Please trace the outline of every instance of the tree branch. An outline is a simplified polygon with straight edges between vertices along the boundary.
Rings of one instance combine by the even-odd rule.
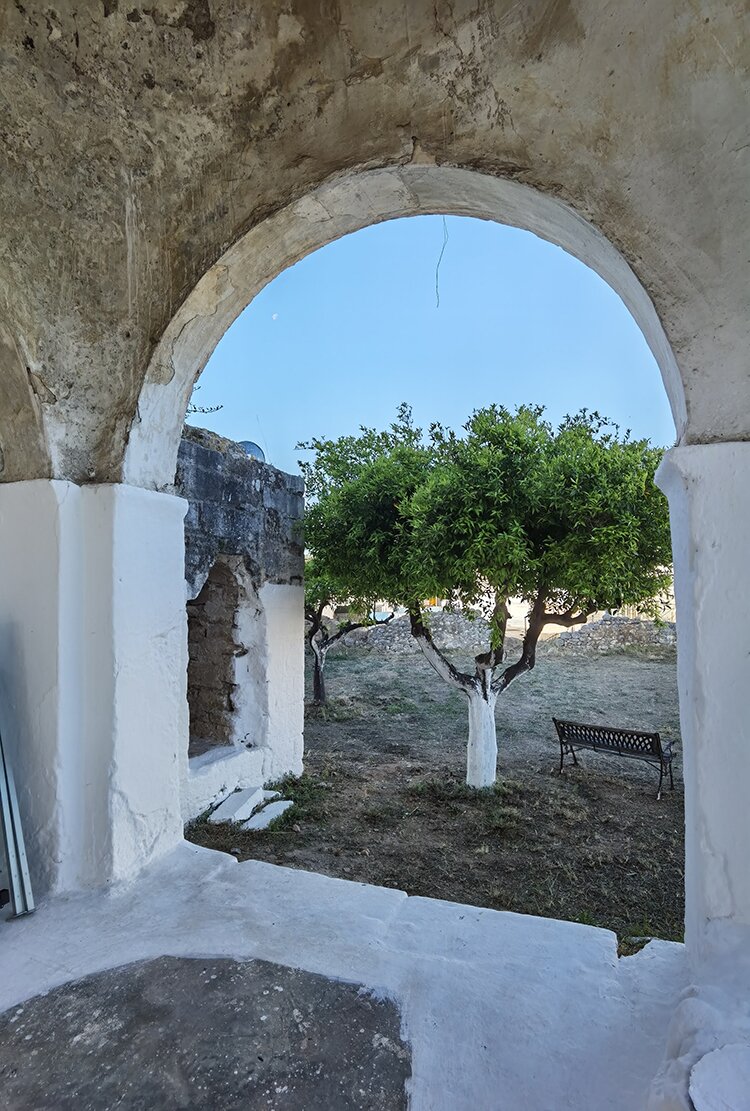
[[[513,680],[525,672],[532,670],[535,664],[537,642],[545,623],[545,612],[546,590],[542,586],[535,600],[529,615],[529,621],[526,633],[523,639],[521,656],[516,662],[505,669],[492,683],[492,689],[499,694],[505,690]]]
[[[551,623],[569,627],[585,623],[590,615],[596,611],[596,607],[592,607],[575,613],[575,607],[571,607],[562,614],[545,611],[543,615],[543,620],[545,624]]]
[[[475,687],[475,681],[470,675],[460,672],[443,654],[434,641],[429,629],[425,624],[420,610],[410,610],[409,614],[411,625],[411,631],[427,660],[439,676],[447,682],[464,693]]]
[[[307,637],[311,646],[315,638],[322,627],[322,615],[324,607],[324,603],[322,603],[316,608],[309,604],[305,604],[304,611],[306,620],[310,622],[310,628],[307,633]]]
[[[327,638],[326,643],[327,647],[340,638],[357,629],[374,627],[372,625],[386,625],[395,618],[395,611],[392,611],[387,618],[381,621],[367,622],[368,621],[358,622],[347,622],[340,626],[336,633]]]

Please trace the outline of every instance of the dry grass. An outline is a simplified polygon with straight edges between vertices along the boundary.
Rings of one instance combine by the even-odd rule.
[[[645,935],[681,939],[683,909],[683,805],[681,780],[656,803],[654,774],[642,764],[584,753],[580,766],[557,776],[558,753],[550,721],[552,714],[655,729],[677,739],[677,702],[674,663],[619,656],[587,660],[542,659],[533,675],[517,682],[499,703],[500,781],[492,790],[474,791],[464,785],[465,708],[461,699],[433,675],[419,656],[394,659],[350,653],[332,658],[329,685],[333,700],[325,714],[311,712],[307,725],[306,776],[283,783],[285,794],[297,803],[268,833],[241,834],[229,827],[196,823],[188,833],[196,841],[249,857],[401,889],[414,894],[604,926],[618,932],[623,953],[634,951]]]

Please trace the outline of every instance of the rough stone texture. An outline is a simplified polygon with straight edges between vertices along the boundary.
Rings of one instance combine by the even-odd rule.
[[[204,429],[185,427],[179,452],[175,489],[189,503],[185,523],[185,567],[189,644],[188,697],[190,708],[190,758],[230,745],[264,750],[261,780],[301,771],[304,684],[302,579],[304,560],[302,541],[303,481],[249,457],[239,445]],[[194,796],[190,814],[201,811],[215,796],[197,794],[185,783],[182,795]],[[232,789],[239,781],[215,767],[219,788]],[[259,781],[255,770],[237,765],[236,774],[253,782]]]
[[[652,299],[680,368],[686,394],[672,381],[673,402],[684,442],[747,438],[750,431],[747,289],[747,6],[743,1],[571,0],[463,2],[381,0],[373,5],[214,1],[56,5],[27,0],[2,6],[0,140],[6,158],[0,182],[1,225],[0,436],[5,480],[46,476],[104,482],[120,479],[127,440],[181,419],[192,382],[216,342],[193,348],[190,373],[180,371],[164,407],[177,364],[160,342],[180,306],[205,275],[208,279],[190,313],[210,317],[228,300],[235,314],[256,289],[233,289],[217,260],[261,221],[333,178],[377,167],[461,167],[536,189],[568,205],[617,247]],[[262,284],[321,240],[292,244],[280,239],[257,255],[257,283]],[[390,206],[372,191],[368,222],[410,210],[404,199]],[[452,210],[448,186],[433,195],[432,210]],[[137,481],[159,484],[148,464]]]
[[[233,743],[233,717],[236,709],[234,699],[237,687],[235,672],[235,654],[244,650],[235,639],[235,615],[241,603],[239,581],[226,564],[217,561],[213,566],[198,596],[187,603],[188,627],[188,699],[190,710],[191,756],[198,755],[210,745],[220,746]]]
[[[649,658],[673,657],[676,651],[677,641],[676,623],[670,622],[659,624],[653,621],[606,614],[600,620],[586,624],[578,628],[564,631],[555,639],[545,642],[540,648],[541,653],[553,655],[561,653],[579,655],[606,654],[630,651],[636,652]]]
[[[410,621],[407,614],[380,626],[372,626],[352,631],[331,647],[332,654],[343,648],[363,648],[396,654],[408,654],[422,652],[411,632]],[[429,616],[429,624],[436,642],[443,650],[475,653],[487,650],[489,643],[489,633],[487,623],[480,617],[470,620],[460,614],[436,613]]]
[[[205,430],[186,426],[179,450],[175,492],[190,502],[185,524],[186,554],[186,577],[190,598],[197,596],[218,556],[224,554],[242,556],[257,591],[263,583],[301,584],[304,564],[301,525],[303,510],[303,480],[249,457],[239,445]]]
[[[245,962],[164,957],[123,966],[69,983],[0,1017],[0,1079],[6,1111],[107,1111],[115,1106],[133,1111],[160,1108],[204,1109],[208,1107],[249,1111],[355,1111],[393,1111],[406,1107],[405,1083],[409,1076],[410,1048],[401,1040],[399,1011],[393,1002],[379,1001],[352,985],[262,961]]]
[[[658,625],[652,621],[605,614],[601,619],[541,641],[538,650],[540,654],[591,654],[635,651],[651,659],[674,655],[676,648],[676,626],[672,621]],[[430,614],[430,626],[437,644],[446,651],[474,654],[487,649],[489,641],[488,625],[483,618],[469,619],[458,613]],[[382,625],[355,630],[332,645],[331,653],[348,648],[360,648],[396,654],[420,653],[419,646],[411,633],[408,615]],[[517,638],[509,635],[507,642],[509,653],[517,648]]]

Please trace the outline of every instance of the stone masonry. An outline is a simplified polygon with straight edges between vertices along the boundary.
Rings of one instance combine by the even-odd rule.
[[[301,537],[303,481],[249,457],[240,446],[205,430],[186,427],[178,458],[175,491],[190,502],[185,524],[189,663],[188,668],[188,700],[190,708],[190,756],[196,756],[210,748],[241,744],[251,748],[265,746],[269,733],[268,627],[266,609],[260,597],[265,584],[300,587],[304,561]]]
[[[185,522],[186,558],[186,576],[189,598],[197,596],[219,554],[241,556],[258,589],[265,581],[282,584],[301,584],[304,564],[301,527],[304,481],[298,476],[290,475],[248,456],[239,445],[204,429],[185,426],[178,456],[175,492],[190,502]]]
[[[230,566],[218,560],[212,568],[197,598],[188,602],[188,693],[191,735],[190,754],[196,755],[210,744],[219,746],[233,743],[232,719],[236,709],[237,684],[234,665],[236,654],[243,651],[235,636],[237,625],[235,616],[240,604],[240,585]]]
[[[571,630],[566,630],[553,640],[546,642],[541,650],[547,654],[583,655],[612,654],[622,652],[633,652],[648,658],[674,657],[677,641],[676,624],[672,622],[657,623],[651,620],[606,614],[601,619]]]
[[[676,626],[672,621],[657,625],[654,621],[605,614],[602,618],[572,630],[566,630],[541,642],[538,652],[547,654],[579,654],[584,655],[633,651],[654,657],[674,654],[676,646]],[[435,640],[443,650],[473,654],[488,649],[489,636],[487,623],[480,617],[471,620],[459,613],[436,613],[430,615],[430,626]],[[408,616],[404,615],[382,626],[372,626],[353,631],[334,646],[332,651],[342,648],[361,648],[396,654],[418,653],[421,649],[411,634]]]

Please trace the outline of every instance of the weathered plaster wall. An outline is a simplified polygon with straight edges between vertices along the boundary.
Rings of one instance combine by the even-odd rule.
[[[187,742],[186,653],[182,534],[185,503],[178,498],[123,486],[77,486],[71,483],[39,480],[0,486],[0,723],[14,768],[29,860],[37,892],[68,890],[129,877],[151,859],[173,846],[181,835],[178,753]]]
[[[302,584],[288,586],[267,582],[261,587],[260,598],[266,617],[268,656],[267,668],[268,690],[268,720],[266,778],[275,778],[287,772],[300,774],[302,770],[304,715],[304,589]]]
[[[598,229],[620,253],[652,300],[679,365],[687,396],[672,399],[685,442],[742,439],[750,435],[746,264],[748,227],[747,7],[742,1],[570,0],[458,2],[381,0],[373,5],[258,2],[250,7],[235,0],[57,5],[28,0],[0,11],[2,81],[0,208],[14,216],[0,226],[0,302],[3,306],[0,442],[6,480],[50,475],[87,482],[116,480],[127,472],[134,483],[163,486],[154,444],[139,447],[137,466],[123,472],[125,444],[147,430],[154,398],[142,395],[146,375],[153,394],[179,377],[181,403],[209,351],[197,349],[187,378],[160,342],[176,312],[204,275],[200,311],[214,313],[232,292],[220,257],[264,219],[348,174],[379,167],[465,167],[494,180],[537,189]],[[261,284],[309,248],[302,242],[277,242],[257,267]],[[371,221],[396,212],[429,210],[429,201],[388,206],[380,185],[372,192]],[[432,207],[453,211],[448,183],[433,194]],[[347,230],[334,211],[328,238]]]
[[[237,785],[267,781],[283,774],[302,771],[304,690],[303,613],[302,480],[251,458],[237,444],[202,429],[187,428],[180,445],[175,487],[189,503],[185,526],[185,564],[189,636],[188,696],[191,712],[189,767],[183,775],[183,813],[191,818],[220,793]]]
[[[726,945],[726,934],[741,933],[750,952],[750,869],[747,864],[750,825],[746,791],[750,780],[750,726],[747,693],[750,688],[746,589],[750,543],[750,443],[678,447],[667,453],[656,475],[660,486],[669,499],[675,572],[675,591],[680,632],[678,677],[686,804],[686,937],[696,952],[705,955]]]

